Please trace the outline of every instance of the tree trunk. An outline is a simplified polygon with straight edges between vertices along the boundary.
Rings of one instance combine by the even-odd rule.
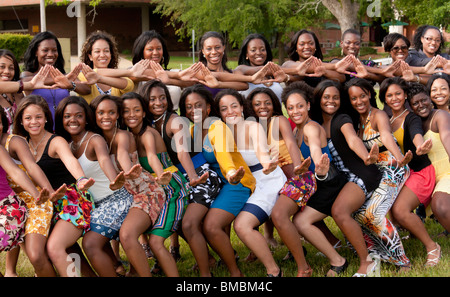
[[[341,33],[345,32],[348,29],[354,29],[359,30],[360,25],[358,18],[358,11],[360,6],[357,0],[322,0],[322,3],[337,19],[341,29]]]

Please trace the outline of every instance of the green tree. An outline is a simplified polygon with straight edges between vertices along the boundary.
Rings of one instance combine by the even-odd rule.
[[[407,17],[410,22],[417,24],[424,24],[433,25],[439,27],[447,28],[450,23],[450,1],[446,0],[431,0],[433,1],[425,0],[392,0],[394,6],[400,11],[403,16]]]

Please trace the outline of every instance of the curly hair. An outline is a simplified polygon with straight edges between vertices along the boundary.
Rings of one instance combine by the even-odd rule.
[[[95,31],[90,34],[83,45],[81,54],[80,59],[81,62],[86,64],[93,69],[94,67],[93,63],[88,56],[92,54],[92,48],[95,42],[99,40],[103,40],[107,42],[109,46],[111,54],[111,59],[108,65],[108,68],[117,68],[119,60],[119,54],[116,42],[113,36],[107,32],[101,31]]]

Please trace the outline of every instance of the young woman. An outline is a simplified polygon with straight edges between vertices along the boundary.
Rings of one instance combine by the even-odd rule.
[[[203,125],[212,117],[218,117],[218,113],[215,108],[211,93],[204,86],[197,84],[183,90],[180,100],[180,116],[188,118],[193,124],[191,131],[192,137],[190,150],[193,163],[198,175],[202,175],[207,171],[208,177],[207,181],[196,186],[192,186],[189,195],[189,203],[182,221],[182,231],[196,260],[200,276],[205,277],[211,276],[210,269],[210,265],[215,264],[215,259],[211,256],[209,256],[207,243],[203,231],[203,221],[212,203],[219,193],[223,184],[219,174],[212,169],[202,153],[202,143],[208,132],[208,126]]]
[[[89,189],[96,208],[91,212],[91,229],[83,236],[83,248],[91,264],[99,276],[116,276],[113,260],[107,252],[112,252],[109,240],[119,240],[119,230],[133,200],[132,196],[123,186],[126,180],[122,171],[118,174],[109,156],[108,146],[104,138],[100,135],[93,132],[95,127],[93,113],[86,101],[82,98],[77,96],[69,96],[61,101],[55,113],[56,134],[60,135],[68,141],[72,152],[79,162],[87,177],[96,178],[96,183]]]
[[[68,256],[67,249],[76,243],[79,238],[90,229],[90,217],[93,207],[92,198],[87,190],[94,184],[95,180],[91,178],[86,178],[85,174],[78,161],[73,155],[67,142],[61,137],[51,133],[53,129],[53,119],[49,108],[44,98],[36,95],[31,95],[26,97],[17,110],[13,133],[27,138],[31,151],[36,162],[48,178],[53,188],[57,189],[63,185],[67,184],[67,190],[62,198],[54,202],[54,225],[47,242],[47,251],[50,258],[60,275],[68,277],[69,271],[68,267],[74,263],[67,260]]]
[[[144,232],[155,223],[158,218],[166,197],[163,189],[159,186],[151,175],[140,166],[138,159],[136,144],[132,133],[119,128],[119,124],[122,107],[122,98],[109,95],[97,96],[89,105],[95,114],[95,123],[108,144],[108,153],[117,171],[124,171],[126,179],[125,183],[125,187],[133,196],[133,202],[126,217],[121,226],[119,233],[120,241],[131,264],[129,275],[137,273],[141,276],[151,276],[147,262],[147,258],[137,239]]]
[[[117,68],[119,60],[118,50],[113,36],[105,32],[99,31],[95,31],[88,36],[83,46],[80,58],[81,62],[85,64],[95,71],[99,71],[96,69]],[[89,103],[97,96],[106,94],[115,96],[119,96],[134,89],[134,84],[132,80],[127,77],[113,77],[100,75],[96,81],[90,82],[83,73],[80,73],[78,77],[80,81],[85,82],[89,85],[81,90],[77,90],[78,95],[79,94]]]
[[[374,192],[370,199],[366,200],[359,210],[355,212],[355,218],[361,225],[364,231],[370,252],[384,260],[406,269],[410,266],[410,262],[404,252],[402,243],[396,228],[385,216],[397,197],[409,174],[409,167],[405,165],[411,160],[413,154],[409,151],[403,155],[392,133],[387,114],[376,108],[375,91],[369,82],[360,78],[355,78],[346,83],[345,94],[353,109],[351,115],[358,135],[363,141],[368,150],[376,143],[379,147],[379,157],[376,164],[383,176],[378,188]]]
[[[237,144],[237,148],[256,180],[256,186],[254,190],[235,219],[234,226],[237,235],[243,242],[262,262],[266,268],[268,275],[275,276],[281,276],[281,271],[275,262],[263,235],[256,229],[269,218],[273,207],[279,195],[278,193],[286,181],[286,178],[282,170],[277,166],[278,160],[271,160],[267,143],[267,137],[262,127],[258,122],[245,120],[243,116],[244,104],[244,98],[235,90],[227,89],[220,92],[215,100],[221,118],[227,125],[233,133],[235,143]],[[224,262],[228,266],[233,266],[236,260],[232,260],[233,263]]]
[[[164,241],[175,232],[177,231],[186,207],[189,188],[188,182],[185,178],[172,163],[163,140],[158,131],[151,127],[149,119],[153,118],[148,110],[149,102],[137,93],[128,93],[123,96],[123,122],[132,132],[136,140],[139,161],[143,168],[157,176],[157,180],[162,179],[166,196],[166,202],[157,221],[152,227],[150,234],[150,247],[167,276],[178,276],[178,271],[175,260],[164,245]]]
[[[324,181],[328,177],[329,163],[330,159],[326,139],[326,135],[324,130],[320,125],[315,122],[310,120],[308,113],[310,108],[310,101],[311,95],[309,86],[304,82],[295,82],[285,88],[282,95],[282,99],[290,119],[296,125],[293,132],[296,145],[299,147],[303,158],[312,160],[307,172],[296,176],[283,186],[280,192],[280,197],[274,207],[272,214],[272,219],[280,237],[293,255],[297,265],[297,276],[302,277],[308,277],[312,275],[312,270],[305,258],[301,243],[301,239],[293,222],[317,189],[317,179]]]
[[[421,119],[417,116],[406,109],[405,104],[407,98],[408,84],[401,78],[396,77],[387,79],[381,84],[379,94],[381,102],[387,104],[393,112],[390,123],[394,136],[403,152],[411,150],[414,158],[409,163],[410,171],[410,175],[406,181],[392,207],[392,213],[393,217],[400,225],[408,230],[423,243],[427,250],[429,252],[437,248],[437,244],[432,240],[420,219],[413,211],[422,203],[425,207],[430,203],[431,197],[435,184],[435,170],[427,155],[432,146],[431,140],[424,141]]]
[[[34,36],[24,55],[24,70],[22,74],[22,78],[24,82],[31,80],[37,73],[40,69],[46,65],[50,65],[56,68],[60,73],[65,74],[64,65],[65,63],[60,44],[56,36],[51,31],[39,32]],[[69,95],[69,91],[73,91],[77,90],[76,85],[67,80],[65,85],[59,85],[59,88],[47,89],[36,89],[31,92],[25,92],[26,95],[32,94],[41,96],[45,99],[50,109],[53,119],[56,108],[60,101]],[[45,84],[53,85],[55,82],[51,77],[47,77]]]
[[[431,208],[435,216],[448,233],[450,230],[450,219],[449,215],[450,201],[450,142],[450,116],[447,112],[433,108],[433,104],[426,89],[422,85],[416,84],[410,84],[408,94],[408,99],[413,110],[422,120],[423,131],[425,132],[424,139],[431,139],[433,145],[428,155],[435,169],[436,175],[436,184],[432,195],[431,204]],[[432,266],[436,264],[439,258],[440,250],[439,245],[436,250],[428,252],[428,258],[430,262],[426,264]]]
[[[47,189],[39,191],[37,189],[24,171],[15,164],[4,147],[0,145],[0,181],[1,185],[0,202],[0,240],[0,251],[9,251],[15,248],[23,241],[25,225],[27,218],[27,209],[24,201],[21,200],[8,185],[7,175],[26,191],[31,194],[33,199],[44,202],[49,199],[49,193]]]
[[[429,80],[427,84],[429,95],[433,103],[437,109],[441,109],[449,113],[450,113],[450,75],[444,73],[440,74],[436,74],[432,76]]]
[[[424,66],[435,56],[441,56],[446,59],[450,59],[449,55],[445,53],[441,53],[444,47],[444,40],[443,35],[438,27],[427,25],[423,25],[416,29],[413,39],[414,49],[409,52],[413,59],[409,65],[416,66]]]
[[[0,49],[0,75],[1,81],[20,81],[20,69],[17,61],[13,53],[6,49]],[[7,131],[10,135],[12,131],[12,125],[14,117],[15,112],[20,102],[23,97],[23,93],[21,92],[3,93],[2,91],[0,99],[0,103],[8,119]]]
[[[175,111],[169,90],[165,84],[158,80],[152,80],[143,85],[139,90],[139,94],[145,98],[148,103],[148,109],[153,119],[152,126],[160,133],[163,140],[169,156],[172,162],[187,178],[191,186],[195,186],[206,181],[208,173],[204,172],[202,176],[198,175],[192,162],[188,145],[184,140],[190,139],[189,131],[186,126],[186,124],[178,115]],[[170,251],[178,261],[180,255],[179,251],[178,234],[173,234],[171,237]],[[156,270],[158,265],[154,265]]]

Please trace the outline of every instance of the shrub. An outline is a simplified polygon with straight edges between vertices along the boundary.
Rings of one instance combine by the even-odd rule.
[[[23,56],[29,44],[33,37],[31,35],[27,34],[21,34],[3,33],[5,34],[0,34],[0,49],[8,49],[13,52],[16,58],[19,62],[23,60]]]

